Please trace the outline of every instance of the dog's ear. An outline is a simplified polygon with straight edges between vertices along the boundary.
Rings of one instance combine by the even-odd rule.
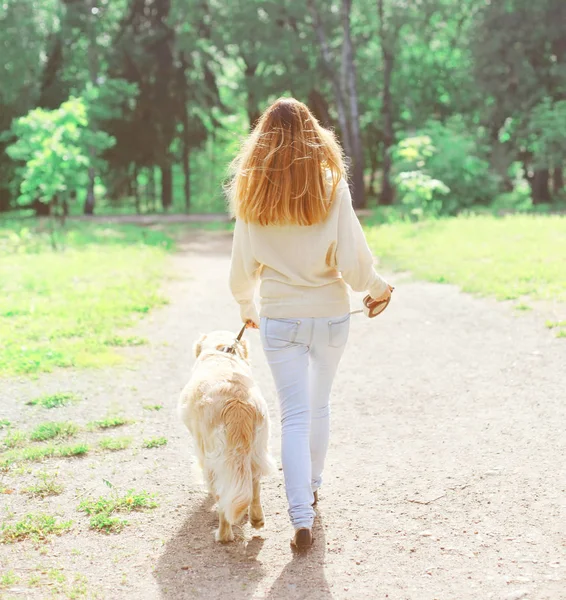
[[[202,334],[198,340],[195,343],[193,347],[193,351],[196,358],[198,358],[202,351],[202,344],[206,338],[207,336],[206,334]]]
[[[246,360],[249,358],[249,345],[247,340],[243,339],[240,342],[241,350],[243,358]]]

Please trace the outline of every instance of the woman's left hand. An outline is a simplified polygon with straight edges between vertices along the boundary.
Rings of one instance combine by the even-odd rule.
[[[253,321],[249,319],[248,319],[245,324],[247,329],[259,329],[258,325]]]

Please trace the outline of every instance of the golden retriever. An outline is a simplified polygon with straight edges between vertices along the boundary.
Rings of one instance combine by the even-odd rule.
[[[232,525],[239,523],[249,509],[250,524],[256,529],[264,526],[264,517],[260,497],[260,479],[271,470],[272,464],[268,451],[269,429],[268,409],[259,389],[253,381],[248,357],[248,346],[245,339],[238,343],[233,354],[221,350],[234,344],[235,334],[225,331],[217,331],[201,337],[193,347],[196,360],[190,381],[182,391],[179,402],[179,414],[194,438],[198,458],[211,494],[215,497],[218,503],[219,525],[215,537],[220,543],[234,540]]]

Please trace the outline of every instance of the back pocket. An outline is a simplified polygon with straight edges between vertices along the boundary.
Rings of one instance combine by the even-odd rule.
[[[267,318],[265,324],[265,344],[267,348],[281,349],[292,346],[295,342],[297,337],[300,321],[288,319],[277,319]]]
[[[350,323],[350,313],[348,315],[334,319],[329,319],[329,347],[340,348],[346,344],[348,338]]]

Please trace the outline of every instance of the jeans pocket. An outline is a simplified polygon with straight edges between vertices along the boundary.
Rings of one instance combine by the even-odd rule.
[[[267,318],[265,322],[265,328],[264,343],[267,348],[280,349],[292,346],[296,340],[300,324],[300,321],[288,319],[277,319]]]
[[[348,338],[350,323],[350,314],[345,316],[329,320],[329,347],[340,348],[346,344]]]

